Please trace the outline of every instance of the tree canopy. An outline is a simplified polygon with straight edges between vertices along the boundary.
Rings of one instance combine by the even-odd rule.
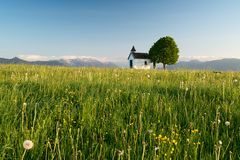
[[[175,64],[178,61],[179,55],[178,56],[179,50],[177,46],[177,45],[172,37],[167,36],[162,38],[161,38],[156,42],[154,44],[150,49],[149,51],[149,55],[150,59],[153,63],[154,68],[156,67],[156,63],[163,63],[163,67],[165,71],[167,65]]]

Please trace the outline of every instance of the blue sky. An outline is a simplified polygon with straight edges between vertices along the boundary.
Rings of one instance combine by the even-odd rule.
[[[19,56],[26,59],[30,57],[44,59],[48,58],[72,56],[87,56],[103,58],[114,60],[126,59],[132,46],[135,45],[137,51],[147,52],[154,42],[160,38],[167,35],[174,38],[180,50],[180,56],[183,58],[240,57],[240,23],[239,19],[240,15],[240,0],[234,0],[163,0],[90,0],[86,1],[78,0],[0,0],[0,57],[10,58],[15,56]]]

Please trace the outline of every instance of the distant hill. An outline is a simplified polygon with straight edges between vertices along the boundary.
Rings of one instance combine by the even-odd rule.
[[[45,61],[28,61],[21,59],[17,57],[11,58],[13,59],[0,58],[0,64],[27,64],[38,65],[59,66],[68,66],[79,67],[77,66],[84,67],[117,67],[119,66],[128,68],[127,61],[121,64],[116,65],[115,63],[107,62],[102,62],[96,59],[92,58],[86,58],[66,59],[53,60]],[[167,69],[193,69],[206,70],[227,71],[240,71],[240,59],[231,58],[227,58],[225,59],[208,61],[204,62],[196,60],[186,61],[180,61],[176,64],[167,66]]]
[[[31,62],[26,61],[16,57],[15,57],[11,59],[0,58],[0,64],[28,64]]]
[[[68,59],[53,60],[45,61],[26,61],[21,59],[17,57],[15,57],[11,59],[0,58],[0,64],[24,64],[41,65],[58,66],[73,66],[77,67],[79,66],[84,67],[82,66],[93,67],[117,67],[114,63],[108,62],[102,62],[92,58],[86,58]]]
[[[226,71],[240,71],[240,59],[230,58],[225,58],[227,59],[215,60],[203,62],[197,60],[187,61],[181,61],[179,62],[175,65],[170,65],[169,64],[168,69],[177,69],[181,68],[188,69],[200,69],[209,70]]]

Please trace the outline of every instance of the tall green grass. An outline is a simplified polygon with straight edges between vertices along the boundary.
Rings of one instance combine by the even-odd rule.
[[[53,67],[21,65],[0,65],[0,159],[131,159],[240,159],[240,73],[232,72],[216,73],[209,71],[169,71],[114,69]],[[34,147],[24,153],[23,143],[26,138],[33,141]]]

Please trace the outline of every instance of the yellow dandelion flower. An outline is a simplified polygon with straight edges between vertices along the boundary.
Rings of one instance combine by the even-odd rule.
[[[195,130],[191,130],[191,133],[198,133],[200,131],[197,129],[193,129]]]
[[[177,145],[177,142],[174,138],[172,141],[173,144]]]

